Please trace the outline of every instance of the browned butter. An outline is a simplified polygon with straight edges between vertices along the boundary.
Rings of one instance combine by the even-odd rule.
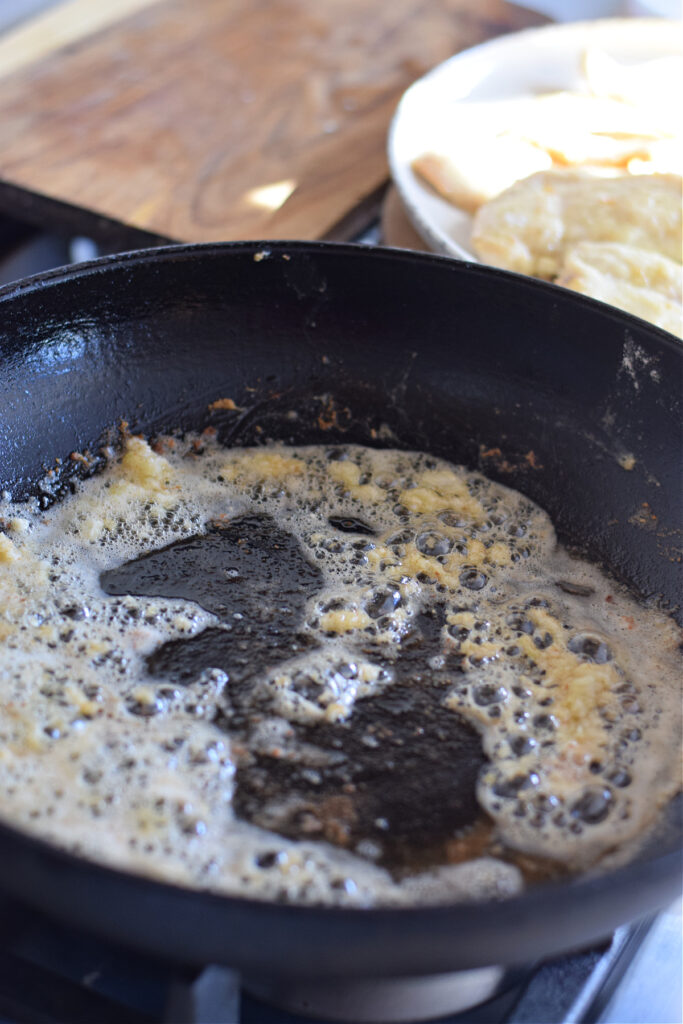
[[[224,449],[209,439],[167,440],[154,451],[141,438],[130,438],[123,456],[46,512],[34,504],[0,504],[0,813],[4,821],[99,862],[198,888],[270,899],[368,906],[496,897],[519,891],[528,877],[596,869],[632,855],[678,786],[680,750],[680,634],[670,617],[642,606],[596,568],[561,549],[547,515],[521,494],[425,454],[354,447]]]

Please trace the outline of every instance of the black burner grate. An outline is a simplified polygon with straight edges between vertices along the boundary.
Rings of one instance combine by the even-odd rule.
[[[238,974],[230,969],[213,965],[195,971],[118,948],[50,921],[35,913],[10,902],[0,902],[0,1024],[143,1024],[162,1021],[171,1024],[305,1024],[306,1019],[266,1005],[240,990]],[[556,958],[521,974],[521,982],[495,999],[460,1014],[443,1019],[443,1024],[589,1024],[597,1020],[650,926],[649,922],[618,929],[610,940],[597,948]]]

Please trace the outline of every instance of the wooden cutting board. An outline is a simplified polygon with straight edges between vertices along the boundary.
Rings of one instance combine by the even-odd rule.
[[[102,217],[173,240],[202,241],[249,238],[316,238],[326,236],[387,179],[386,132],[400,95],[415,78],[453,53],[500,33],[541,23],[545,18],[496,0],[99,0],[74,0],[0,40],[0,206],[15,214],[20,202],[26,216],[49,223],[70,207],[84,214],[79,229],[96,237],[107,227]]]

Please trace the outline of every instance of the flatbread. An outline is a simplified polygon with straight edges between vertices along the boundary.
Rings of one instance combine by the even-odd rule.
[[[643,318],[678,336],[683,336],[683,306],[682,285],[683,269],[680,264],[659,254],[619,243],[582,242],[567,253],[563,269],[557,283],[576,291],[604,301]]]
[[[682,180],[677,175],[642,175],[602,178],[580,170],[554,170],[539,173],[519,182],[480,208],[474,218],[472,244],[478,256],[491,265],[551,280],[561,273],[567,252],[582,241],[616,242],[659,253],[680,263],[682,228],[681,206]]]
[[[590,92],[596,97],[611,98],[642,108],[648,106],[660,112],[670,113],[675,124],[679,118],[676,109],[683,84],[683,55],[671,55],[629,65],[618,62],[605,51],[591,47],[584,52],[582,63],[582,72]]]
[[[429,152],[418,157],[412,164],[413,170],[447,200],[467,212],[473,213],[482,205],[519,180],[539,171],[551,168],[552,159],[545,151],[526,141],[502,134],[493,137],[479,139],[451,155]]]
[[[680,140],[661,103],[655,108],[645,109],[612,97],[563,91],[513,100],[473,103],[463,106],[433,147],[412,161],[413,170],[449,202],[470,214],[519,180],[551,167],[588,166],[608,174],[645,173],[680,173]]]
[[[630,174],[647,174],[654,173],[683,175],[683,138],[665,139],[653,142],[647,148],[646,156],[633,157],[628,162],[627,169]]]
[[[644,110],[615,99],[568,92],[558,92],[538,96],[529,101],[528,108],[522,121],[512,129],[522,138],[543,149],[560,165],[587,165],[625,167],[630,159],[647,159],[651,143],[670,136],[671,125],[655,110]]]

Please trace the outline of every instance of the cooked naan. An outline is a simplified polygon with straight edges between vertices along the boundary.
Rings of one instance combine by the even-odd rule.
[[[679,336],[683,336],[682,276],[683,270],[680,264],[659,254],[619,243],[583,242],[568,252],[562,273],[556,283],[618,307],[643,318]]]
[[[561,273],[568,251],[584,240],[619,243],[661,254],[674,261],[681,262],[682,217],[681,212],[681,177],[674,175],[642,175],[611,178],[597,177],[585,171],[572,170],[540,172],[519,182],[479,209],[474,220],[472,243],[477,255],[491,265],[551,280]]]
[[[529,142],[502,133],[492,138],[479,139],[451,154],[428,152],[418,157],[412,164],[413,169],[448,201],[470,213],[522,178],[551,167],[552,160],[548,153]]]

